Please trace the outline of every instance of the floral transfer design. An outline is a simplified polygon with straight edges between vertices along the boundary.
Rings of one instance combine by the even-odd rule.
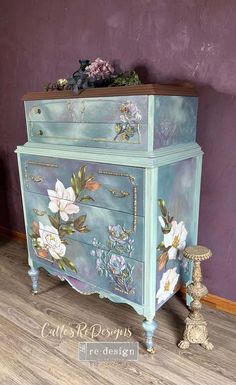
[[[32,241],[32,245],[38,257],[57,264],[60,269],[65,270],[67,268],[74,272],[77,272],[76,266],[73,263],[66,255],[66,247],[68,244],[67,236],[71,235],[77,231],[81,233],[85,233],[90,231],[86,224],[85,224],[87,216],[83,215],[74,218],[74,214],[78,214],[80,210],[78,203],[93,200],[93,198],[86,194],[86,190],[95,191],[101,186],[96,180],[95,182],[93,175],[86,173],[86,166],[82,166],[77,174],[73,173],[71,179],[71,187],[65,188],[64,184],[59,180],[57,180],[55,186],[55,190],[47,190],[50,201],[48,207],[51,213],[47,215],[51,225],[44,225],[40,222],[33,221],[32,226],[32,231],[30,235]]]
[[[79,212],[80,208],[76,205],[74,203],[76,199],[75,194],[75,193],[72,187],[66,188],[64,186],[62,182],[58,180],[57,181],[55,187],[55,191],[53,190],[48,190],[48,195],[50,199],[50,202],[48,207],[52,212],[53,213],[59,213],[62,220],[67,221],[69,220],[69,215],[74,214]]]
[[[133,244],[134,242],[130,237],[131,232],[125,229],[125,228],[118,224],[118,225],[108,227],[108,239],[107,246],[103,246],[96,238],[93,240],[93,244],[94,248],[91,253],[92,256],[96,257],[96,269],[97,273],[108,278],[113,285],[115,289],[123,293],[131,295],[135,293],[134,283],[132,275],[134,267],[130,263],[126,263],[125,257],[121,255],[118,255],[118,253],[125,253],[129,255],[133,252],[134,248]]]
[[[120,118],[120,122],[115,125],[116,136],[114,137],[114,141],[118,139],[121,141],[128,141],[136,134],[134,133],[139,133],[139,124],[142,119],[142,116],[136,104],[132,102],[126,102],[121,105],[120,110],[121,113]]]
[[[158,200],[161,213],[162,215],[159,216],[159,220],[163,234],[164,240],[157,246],[157,250],[161,252],[161,254],[159,257],[159,271],[162,270],[168,261],[169,260],[174,260],[177,258],[182,259],[178,252],[185,248],[187,235],[188,234],[183,221],[177,223],[173,216],[170,216],[164,200],[160,199]]]
[[[162,277],[160,283],[160,287],[158,291],[157,292],[156,296],[158,304],[164,301],[165,301],[175,292],[177,284],[179,279],[179,275],[176,271],[178,267],[173,267],[175,268],[169,269],[162,275]]]

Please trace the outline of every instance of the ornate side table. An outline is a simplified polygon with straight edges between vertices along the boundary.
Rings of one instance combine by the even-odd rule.
[[[207,288],[202,284],[201,261],[203,261],[210,258],[212,255],[211,251],[207,248],[202,246],[190,246],[185,249],[183,253],[185,258],[192,260],[194,264],[193,269],[193,283],[187,287],[187,292],[193,299],[191,306],[191,310],[188,316],[185,321],[185,328],[184,333],[183,340],[179,342],[178,347],[181,349],[188,349],[191,343],[196,344],[200,344],[204,348],[208,350],[213,350],[214,346],[208,339],[207,323],[200,312],[202,305],[200,301],[202,297],[206,295],[208,292]]]

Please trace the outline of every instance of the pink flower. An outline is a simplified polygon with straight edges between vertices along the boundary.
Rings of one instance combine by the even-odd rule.
[[[88,66],[86,68],[86,73],[88,74],[89,78],[104,79],[114,72],[114,69],[109,62],[103,60],[99,58],[98,58]]]

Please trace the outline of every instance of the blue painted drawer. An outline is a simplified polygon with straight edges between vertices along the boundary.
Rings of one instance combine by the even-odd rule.
[[[143,304],[143,263],[113,253],[102,249],[97,244],[89,245],[69,239],[68,245],[64,245],[63,255],[60,260],[60,263],[65,260],[64,270],[67,275],[75,278],[87,283],[94,285],[97,291],[102,290],[113,293],[121,297],[127,298],[131,301],[139,304]],[[30,245],[30,254],[33,260],[41,266],[47,267],[60,275],[62,271],[59,267],[59,263],[50,253],[59,253],[60,247],[56,249],[53,243],[53,235],[49,234],[45,229],[43,238],[52,237],[49,241],[51,248],[38,250]]]
[[[92,245],[97,242],[103,249],[113,253],[120,254],[140,261],[144,261],[144,217],[136,216],[135,224],[133,215],[123,212],[83,204],[71,206],[72,201],[58,201],[58,206],[61,207],[66,204],[72,210],[67,214],[69,219],[61,217],[61,212],[53,213],[51,209],[49,197],[29,192],[24,193],[26,209],[27,232],[32,235],[32,240],[37,236],[38,232],[37,230],[40,223],[42,228],[46,226],[49,233],[53,233],[55,229],[62,241],[69,242],[75,240],[88,245]]]
[[[26,117],[29,141],[44,143],[55,143],[73,145],[95,147],[147,149],[148,104],[148,96],[126,96],[102,98],[87,98],[70,99],[29,101],[25,102]]]
[[[83,161],[45,157],[33,155],[21,155],[21,163],[23,178],[24,190],[50,196],[55,195],[57,180],[63,183],[64,191],[65,196],[70,188],[78,189],[78,195],[76,198],[77,204],[91,205],[115,210],[132,214],[134,217],[143,215],[144,177],[144,170],[140,168],[110,165],[99,163],[91,163],[87,164]],[[63,195],[63,190],[57,193]]]

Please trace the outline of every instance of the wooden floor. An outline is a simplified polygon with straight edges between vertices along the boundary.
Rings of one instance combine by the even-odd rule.
[[[1,385],[79,385],[106,385],[110,384],[135,385],[143,384],[162,385],[188,385],[192,384],[211,385],[228,385],[236,383],[236,317],[225,313],[218,312],[210,308],[204,307],[203,312],[209,324],[210,337],[216,348],[213,352],[204,351],[201,347],[194,346],[188,351],[180,351],[175,344],[181,337],[181,331],[187,311],[179,297],[175,297],[158,312],[157,319],[159,326],[155,334],[156,354],[152,355],[148,354],[143,346],[143,333],[141,325],[142,318],[135,313],[129,306],[115,304],[106,299],[100,300],[97,295],[85,296],[79,294],[66,284],[61,282],[57,278],[49,277],[45,271],[40,273],[41,294],[37,296],[30,295],[30,281],[27,275],[27,255],[24,242],[11,241],[7,238],[0,241],[0,381]],[[64,324],[66,328],[71,327],[75,328],[78,323],[86,322],[89,327],[96,323],[100,323],[105,328],[131,328],[132,334],[130,341],[138,341],[140,345],[139,360],[133,363],[121,364],[109,364],[101,363],[96,365],[80,362],[77,357],[78,353],[78,343],[84,341],[91,341],[91,338],[78,338],[50,336],[45,338],[41,336],[43,326],[47,322],[55,328]],[[96,340],[105,341],[100,335]],[[127,337],[120,340],[127,341]]]

